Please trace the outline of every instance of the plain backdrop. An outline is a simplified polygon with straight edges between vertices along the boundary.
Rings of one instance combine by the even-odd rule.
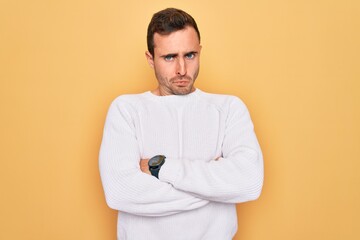
[[[260,200],[238,205],[239,230],[234,240],[299,240],[310,239],[341,240],[360,240],[360,162],[360,2],[356,0],[226,0],[218,1],[196,0],[155,0],[151,1],[91,0],[1,0],[0,5],[0,201],[0,239],[55,240],[116,240],[116,212],[108,208],[105,201],[98,170],[98,155],[106,113],[110,103],[116,96],[126,93],[139,93],[156,87],[155,78],[145,59],[147,25],[153,13],[167,7],[181,8],[193,15],[199,26],[202,38],[201,70],[196,86],[204,91],[236,95],[243,99],[249,108],[264,155],[265,165],[265,183]]]

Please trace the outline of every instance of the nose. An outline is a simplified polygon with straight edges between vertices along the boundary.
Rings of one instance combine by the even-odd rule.
[[[186,63],[185,59],[182,58],[178,58],[177,68],[176,70],[176,74],[181,76],[185,76],[187,72],[186,67]]]

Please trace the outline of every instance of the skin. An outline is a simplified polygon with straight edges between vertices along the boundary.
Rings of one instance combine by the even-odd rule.
[[[141,171],[147,174],[151,175],[151,171],[150,173],[148,163],[149,159],[141,159],[140,163],[140,167]]]
[[[158,86],[152,93],[159,96],[174,95],[184,95],[195,91],[194,84],[199,72],[199,63],[201,47],[196,31],[191,27],[187,27],[183,29],[173,32],[168,35],[161,35],[157,33],[154,34],[154,57],[148,51],[145,53],[148,63],[154,70],[158,82]]]
[[[161,35],[157,33],[154,34],[154,57],[148,51],[145,53],[148,63],[154,70],[158,83],[158,87],[151,91],[154,95],[160,96],[175,95],[185,95],[195,91],[194,83],[199,73],[199,63],[201,48],[200,42],[196,32],[193,27],[185,27],[184,29],[173,32],[167,35]],[[140,168],[142,172],[151,175],[151,174],[148,168],[148,163],[149,159],[140,159]]]

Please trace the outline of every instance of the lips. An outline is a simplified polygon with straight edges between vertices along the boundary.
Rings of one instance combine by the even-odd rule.
[[[175,84],[177,86],[186,86],[191,82],[191,78],[187,76],[183,77],[180,78],[178,77],[172,79],[173,84]]]
[[[179,81],[174,81],[174,83],[187,83],[190,81],[188,80],[177,80]]]
[[[181,87],[183,86],[187,86],[189,83],[190,82],[186,80],[182,80],[180,81],[175,81],[174,84]]]

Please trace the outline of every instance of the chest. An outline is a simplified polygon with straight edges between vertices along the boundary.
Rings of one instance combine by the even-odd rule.
[[[212,106],[204,104],[197,104],[193,105],[177,106],[160,105],[150,106],[139,113],[136,121],[137,137],[139,141],[139,147],[143,157],[150,157],[157,154],[162,154],[176,158],[201,159],[212,159],[221,155],[221,147],[225,129],[225,123],[226,115],[220,110]]]

